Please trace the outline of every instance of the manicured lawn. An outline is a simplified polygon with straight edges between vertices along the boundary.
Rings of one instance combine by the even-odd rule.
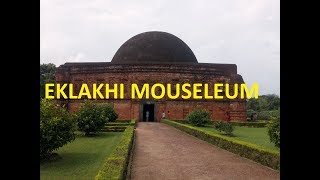
[[[258,145],[264,147],[268,149],[275,150],[279,151],[279,148],[275,147],[273,143],[270,142],[269,137],[267,133],[267,128],[260,128],[248,127],[244,127],[234,126],[234,128],[233,135],[234,133],[235,137],[230,137],[232,138],[243,141]],[[196,127],[210,132],[212,132],[220,134],[220,132],[211,127]]]
[[[98,136],[92,137],[78,136],[75,141],[64,146],[57,151],[57,152],[62,158],[51,162],[45,162],[40,164],[40,173],[41,179],[94,179],[102,165],[107,156],[111,154],[112,151],[120,140],[122,133],[120,132],[102,132]]]

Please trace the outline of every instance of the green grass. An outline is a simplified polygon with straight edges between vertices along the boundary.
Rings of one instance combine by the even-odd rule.
[[[57,151],[61,158],[57,160],[49,162],[44,162],[40,164],[40,175],[41,179],[94,179],[102,165],[106,157],[109,156],[118,143],[121,137],[122,133],[120,132],[103,132],[96,136],[92,137],[78,136],[75,141],[64,146]]]
[[[273,143],[270,142],[269,137],[267,133],[267,128],[260,128],[248,127],[244,127],[234,126],[234,128],[233,135],[234,133],[235,137],[230,137],[234,139],[243,141],[258,145],[268,149],[273,150],[279,151],[279,148],[275,147]],[[195,127],[197,128],[205,130],[208,132],[212,132],[218,134],[220,134],[220,132],[211,127]]]

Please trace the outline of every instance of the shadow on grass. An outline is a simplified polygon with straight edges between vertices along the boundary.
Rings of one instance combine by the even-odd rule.
[[[75,174],[77,170],[80,169],[85,166],[90,166],[96,163],[97,159],[96,160],[97,153],[92,153],[72,152],[64,152],[62,153],[58,153],[60,154],[55,153],[57,158],[56,159],[52,159],[40,162],[40,166],[41,164],[43,171],[47,168],[53,169],[61,171],[69,171]]]
[[[62,157],[57,153],[52,153],[48,155],[47,156],[42,158],[41,160],[40,158],[40,163],[43,164],[44,163],[48,163],[56,161],[60,159],[62,159]]]

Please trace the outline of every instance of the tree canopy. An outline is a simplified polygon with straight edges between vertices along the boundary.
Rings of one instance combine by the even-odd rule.
[[[272,94],[268,94],[270,95],[262,95],[257,99],[253,99],[255,98],[248,99],[247,104],[247,109],[251,109],[255,111],[266,111],[279,110],[280,108],[280,98],[278,95]]]
[[[43,98],[44,98],[45,94],[45,84],[48,83],[54,83],[55,81],[55,76],[56,68],[55,64],[50,63],[48,64],[40,64],[40,97]]]

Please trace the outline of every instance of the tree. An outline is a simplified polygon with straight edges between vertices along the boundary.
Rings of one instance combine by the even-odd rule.
[[[40,97],[43,98],[45,97],[45,84],[48,83],[53,83],[55,82],[55,78],[56,66],[54,64],[50,63],[48,64],[40,64]]]
[[[258,101],[257,100],[257,99],[250,98],[252,99],[248,99],[247,104],[247,109],[250,109],[255,111],[259,111],[260,110],[260,106]]]
[[[253,114],[252,113],[252,112],[256,112],[258,116],[258,119],[267,120],[271,119],[272,116],[280,116],[280,98],[278,95],[272,94],[268,94],[270,95],[262,95],[257,98],[259,99],[254,99],[252,98],[247,100],[247,115]],[[249,117],[250,119],[250,116],[246,116]]]
[[[51,100],[41,99],[40,106],[40,158],[43,159],[47,158],[53,151],[74,140],[75,136],[74,132],[75,130],[76,124],[71,114],[64,108],[57,105]]]
[[[272,94],[268,94],[270,95],[262,95],[257,98],[259,99],[256,99],[252,98],[247,100],[247,109],[251,109],[255,111],[264,111],[279,110],[280,108],[280,98],[278,95]]]
[[[280,118],[278,117],[273,117],[269,123],[267,127],[268,127],[268,136],[269,134],[270,141],[274,143],[276,147],[280,147]]]
[[[95,133],[99,131],[105,126],[108,121],[115,121],[118,116],[114,110],[113,107],[106,103],[97,103],[90,101],[85,101],[81,108],[80,109],[77,113],[77,122],[79,130],[85,132],[86,137],[87,136],[91,134],[89,133]]]
[[[213,123],[213,127],[220,132],[223,132],[227,135],[232,135],[232,133],[234,129],[231,123],[222,121],[216,121],[214,122]]]
[[[210,113],[206,110],[202,108],[196,108],[191,112],[189,113],[187,117],[187,121],[191,124],[197,126],[206,126],[204,125],[210,122]]]

